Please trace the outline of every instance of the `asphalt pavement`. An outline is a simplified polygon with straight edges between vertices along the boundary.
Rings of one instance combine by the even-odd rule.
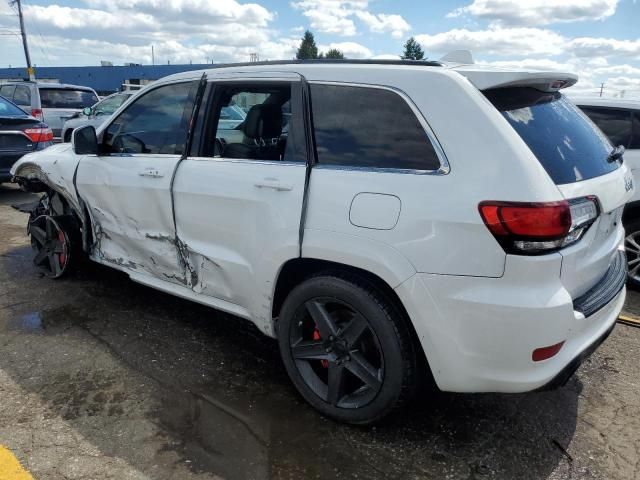
[[[299,397],[287,377],[275,343],[245,321],[131,282],[124,274],[88,262],[67,279],[45,279],[32,264],[32,255],[25,229],[26,215],[10,207],[33,197],[3,184],[0,192],[0,479],[298,479],[640,479],[640,328],[621,324],[563,388],[550,392],[513,395],[425,393],[405,411],[375,428],[351,428],[322,418]],[[640,293],[629,292],[625,315],[640,318]]]

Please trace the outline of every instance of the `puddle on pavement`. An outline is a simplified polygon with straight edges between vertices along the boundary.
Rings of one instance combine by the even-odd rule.
[[[28,333],[43,333],[42,316],[41,312],[32,312],[25,315],[12,319],[7,322],[7,330],[16,330]]]
[[[162,408],[157,414],[160,424],[169,434],[165,449],[177,451],[194,473],[213,473],[229,480],[275,478],[337,478],[358,476],[362,478],[393,477],[407,467],[400,455],[395,462],[382,452],[373,451],[371,456],[366,454],[367,450],[358,446],[362,440],[352,443],[348,433],[368,437],[370,432],[338,425],[321,417],[315,412],[287,396],[276,395],[272,398],[261,398],[249,403],[246,399],[220,399],[204,394],[185,392],[165,395],[161,400]]]
[[[4,325],[3,330],[12,331],[18,331],[31,334],[56,333],[58,329],[87,322],[90,319],[77,309],[70,305],[65,305],[57,308],[47,309],[39,311],[30,312],[9,318]],[[13,305],[9,305],[5,308],[18,310],[28,302],[19,302]]]

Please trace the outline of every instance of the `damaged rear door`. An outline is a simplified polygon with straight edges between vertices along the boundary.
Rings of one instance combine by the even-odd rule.
[[[197,79],[160,85],[145,92],[112,120],[102,133],[99,155],[92,155],[82,158],[79,164],[76,180],[77,189],[91,216],[95,240],[92,256],[96,261],[113,265],[144,275],[149,274],[174,283],[184,283],[184,274],[176,247],[171,194],[172,177],[183,153],[198,84]]]

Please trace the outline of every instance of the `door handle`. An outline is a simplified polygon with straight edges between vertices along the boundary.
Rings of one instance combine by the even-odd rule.
[[[293,185],[291,184],[281,182],[276,179],[267,178],[261,181],[256,182],[255,185],[258,188],[266,188],[273,189],[277,191],[290,191],[293,189]]]
[[[157,169],[155,168],[145,168],[145,169],[137,173],[141,176],[160,178],[164,176],[164,174]]]

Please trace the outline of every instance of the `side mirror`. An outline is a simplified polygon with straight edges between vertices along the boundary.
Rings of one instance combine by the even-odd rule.
[[[88,155],[92,154],[97,155],[98,151],[98,142],[95,128],[91,125],[77,128],[72,132],[72,148],[75,154],[82,155]]]
[[[92,114],[92,110],[91,107],[85,107],[82,111],[82,113],[86,116],[90,116]]]

